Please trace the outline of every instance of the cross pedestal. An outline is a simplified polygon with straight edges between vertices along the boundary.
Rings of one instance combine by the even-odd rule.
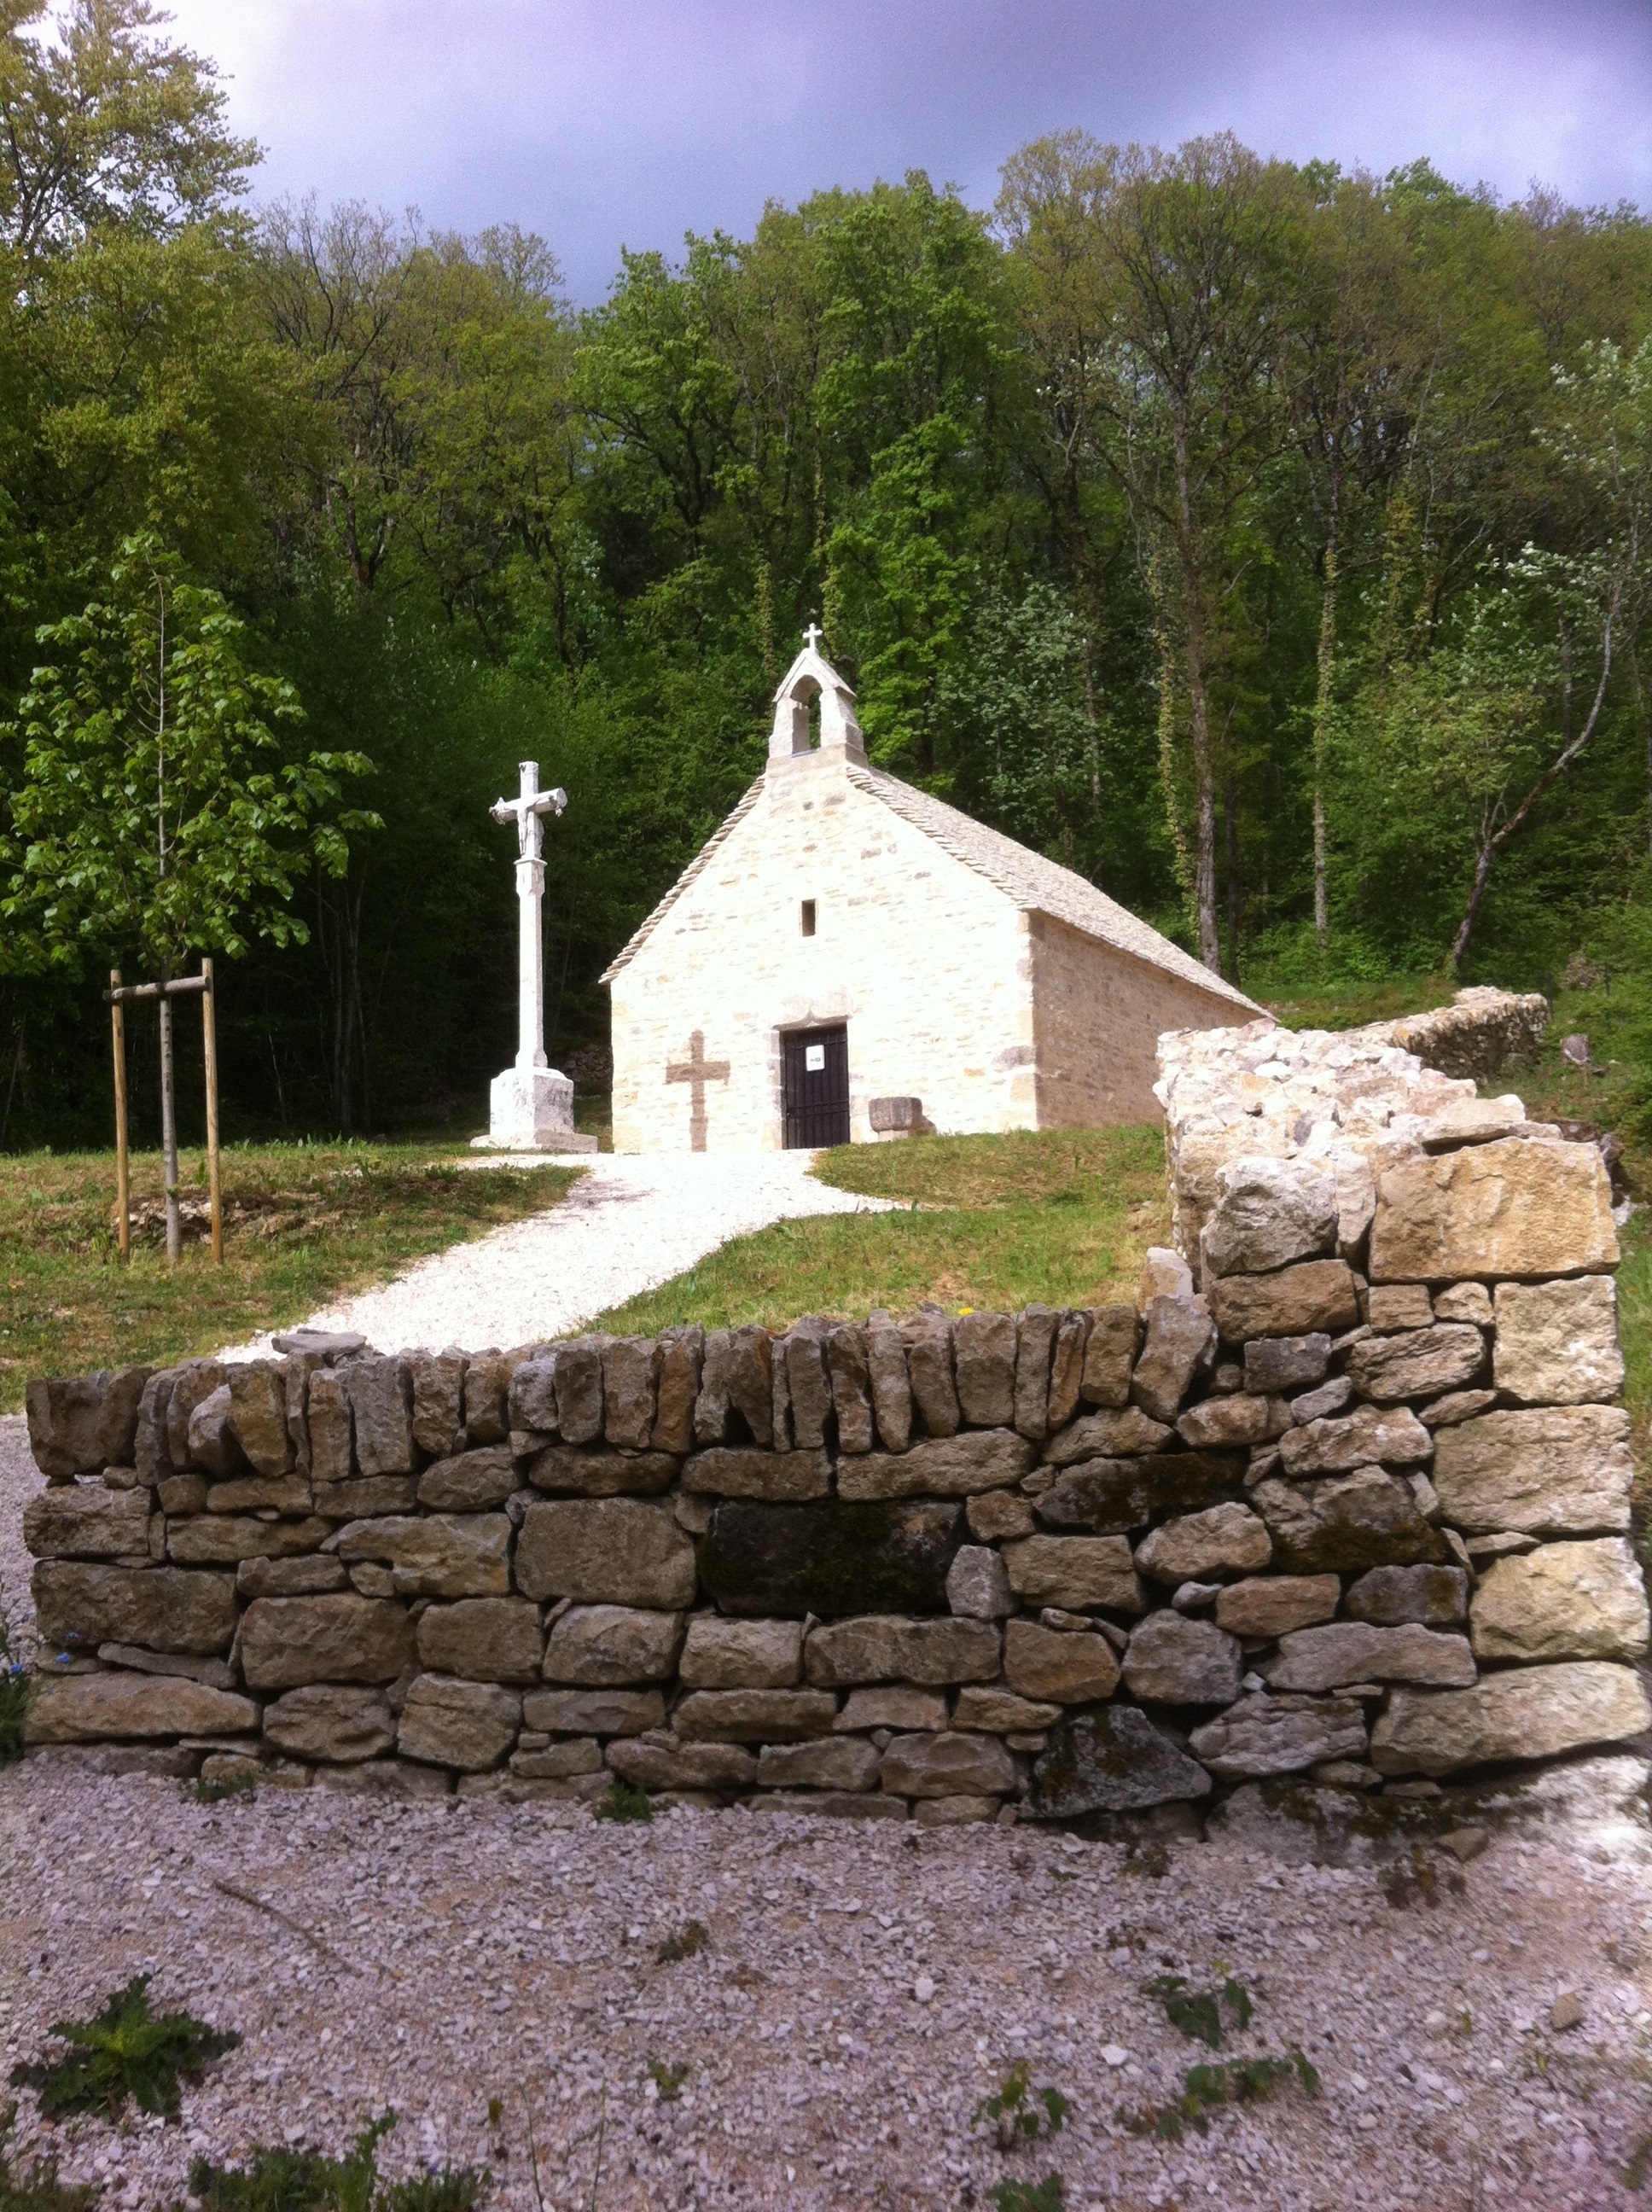
[[[516,822],[519,838],[516,883],[519,902],[519,1043],[515,1063],[491,1083],[489,1128],[487,1136],[472,1140],[475,1147],[519,1151],[595,1152],[598,1139],[575,1131],[573,1125],[573,1085],[567,1077],[549,1066],[544,1044],[543,842],[544,817],[562,812],[567,802],[563,790],[539,791],[537,761],[521,762],[519,795],[514,799],[501,799],[489,810],[494,820]]]

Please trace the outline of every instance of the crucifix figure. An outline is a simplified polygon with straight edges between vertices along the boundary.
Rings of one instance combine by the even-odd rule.
[[[706,1110],[706,1082],[728,1080],[732,1068],[729,1060],[708,1061],[704,1057],[705,1042],[702,1030],[695,1030],[690,1036],[690,1057],[687,1062],[668,1063],[665,1075],[668,1084],[687,1082],[690,1086],[690,1151],[701,1153],[707,1151],[708,1120]]]

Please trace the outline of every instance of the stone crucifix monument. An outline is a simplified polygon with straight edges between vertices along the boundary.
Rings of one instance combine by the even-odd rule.
[[[519,1043],[515,1063],[491,1082],[489,1128],[486,1136],[472,1140],[477,1148],[569,1152],[597,1151],[598,1138],[575,1132],[573,1123],[573,1085],[568,1078],[550,1067],[544,1047],[543,906],[544,879],[543,849],[544,817],[564,811],[568,794],[560,788],[540,791],[537,761],[519,763],[519,794],[515,799],[501,799],[489,811],[495,821],[516,823],[519,842],[516,879],[519,904]]]

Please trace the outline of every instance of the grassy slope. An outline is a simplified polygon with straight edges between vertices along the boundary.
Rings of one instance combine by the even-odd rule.
[[[159,1159],[147,1156],[133,1160],[134,1202],[139,1224],[129,1267],[119,1266],[112,1224],[114,1167],[112,1153],[0,1156],[0,1411],[20,1409],[29,1374],[75,1372],[134,1362],[157,1363],[207,1351],[255,1330],[293,1324],[327,1300],[385,1279],[406,1263],[558,1202],[578,1171],[562,1169],[459,1170],[440,1146],[351,1145],[240,1146],[224,1153],[225,1265],[213,1268],[199,1219],[191,1219],[181,1262],[171,1272],[165,1264]],[[189,1156],[182,1162],[188,1213],[204,1216],[204,1156]]]

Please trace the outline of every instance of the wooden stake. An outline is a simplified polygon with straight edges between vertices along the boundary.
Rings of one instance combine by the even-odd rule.
[[[130,1261],[131,1232],[128,1112],[124,1027],[124,1005],[118,995],[111,998],[117,1146],[117,1202],[118,1249],[122,1262]],[[112,990],[118,994],[121,986],[120,970],[111,970]]]
[[[211,958],[202,958],[203,1042],[206,1099],[207,1139],[210,1201],[211,1250],[214,1266],[222,1265],[223,1248],[217,1066],[216,1043],[216,999]]]

